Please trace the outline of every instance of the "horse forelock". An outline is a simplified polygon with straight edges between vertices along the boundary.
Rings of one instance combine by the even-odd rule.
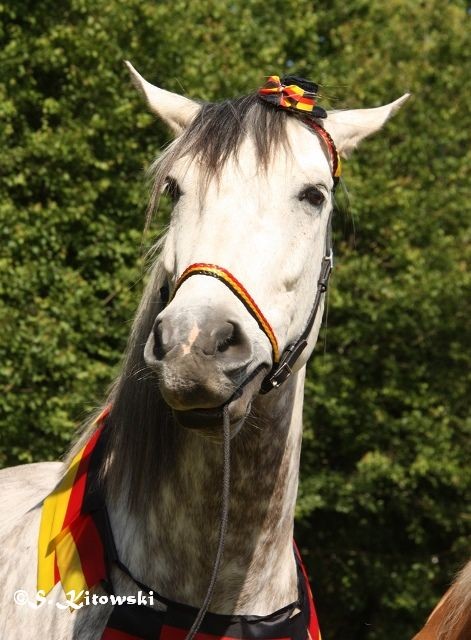
[[[164,185],[176,161],[182,158],[197,159],[202,171],[200,188],[205,189],[211,179],[218,180],[229,158],[237,158],[243,141],[249,136],[253,144],[257,165],[265,172],[275,154],[275,147],[289,149],[289,140],[287,130],[288,118],[296,118],[298,114],[291,114],[261,101],[256,93],[250,95],[214,103],[204,103],[197,115],[183,134],[170,144],[165,151],[151,166],[149,173],[152,185],[147,220],[148,225],[158,205]]]

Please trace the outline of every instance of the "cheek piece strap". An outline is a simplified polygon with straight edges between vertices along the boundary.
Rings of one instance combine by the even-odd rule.
[[[265,394],[271,390],[280,386],[291,374],[295,364],[308,344],[309,336],[313,328],[323,296],[327,290],[330,276],[333,268],[333,255],[331,225],[331,214],[329,214],[329,219],[327,224],[325,252],[321,262],[320,274],[318,280],[312,308],[304,329],[296,341],[289,344],[285,349],[279,363],[274,363],[271,371],[264,379],[261,386],[260,393]]]

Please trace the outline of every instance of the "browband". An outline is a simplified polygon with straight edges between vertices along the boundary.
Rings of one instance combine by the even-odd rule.
[[[333,140],[329,133],[322,127],[311,119],[305,118],[302,120],[322,139],[326,146],[331,160],[332,168],[331,170],[334,181],[334,189],[340,177],[342,168],[340,156]]]
[[[267,82],[257,91],[260,99],[284,110],[297,111],[303,114],[301,120],[315,132],[325,143],[331,161],[333,178],[336,186],[341,174],[341,163],[339,154],[329,133],[313,119],[324,119],[328,117],[327,111],[318,105],[316,101],[318,89],[318,84],[295,76],[288,76],[280,80],[279,76],[273,75],[268,77]]]

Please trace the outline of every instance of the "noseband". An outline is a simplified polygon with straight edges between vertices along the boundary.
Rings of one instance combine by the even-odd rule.
[[[189,266],[182,274],[176,284],[173,295],[174,296],[182,284],[189,278],[194,275],[206,275],[217,279],[224,283],[231,291],[244,305],[248,311],[256,321],[260,328],[269,340],[272,348],[273,356],[273,362],[277,363],[280,359],[278,343],[273,330],[258,306],[243,285],[227,270],[215,264],[200,263],[196,263]]]

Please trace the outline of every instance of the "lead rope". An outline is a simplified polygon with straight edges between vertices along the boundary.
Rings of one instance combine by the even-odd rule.
[[[219,533],[217,550],[213,566],[211,578],[205,598],[191,628],[186,636],[185,640],[193,640],[198,631],[210,605],[213,595],[223,553],[228,523],[229,509],[230,483],[230,422],[228,405],[226,404],[223,410],[223,476],[221,506],[221,513]]]

